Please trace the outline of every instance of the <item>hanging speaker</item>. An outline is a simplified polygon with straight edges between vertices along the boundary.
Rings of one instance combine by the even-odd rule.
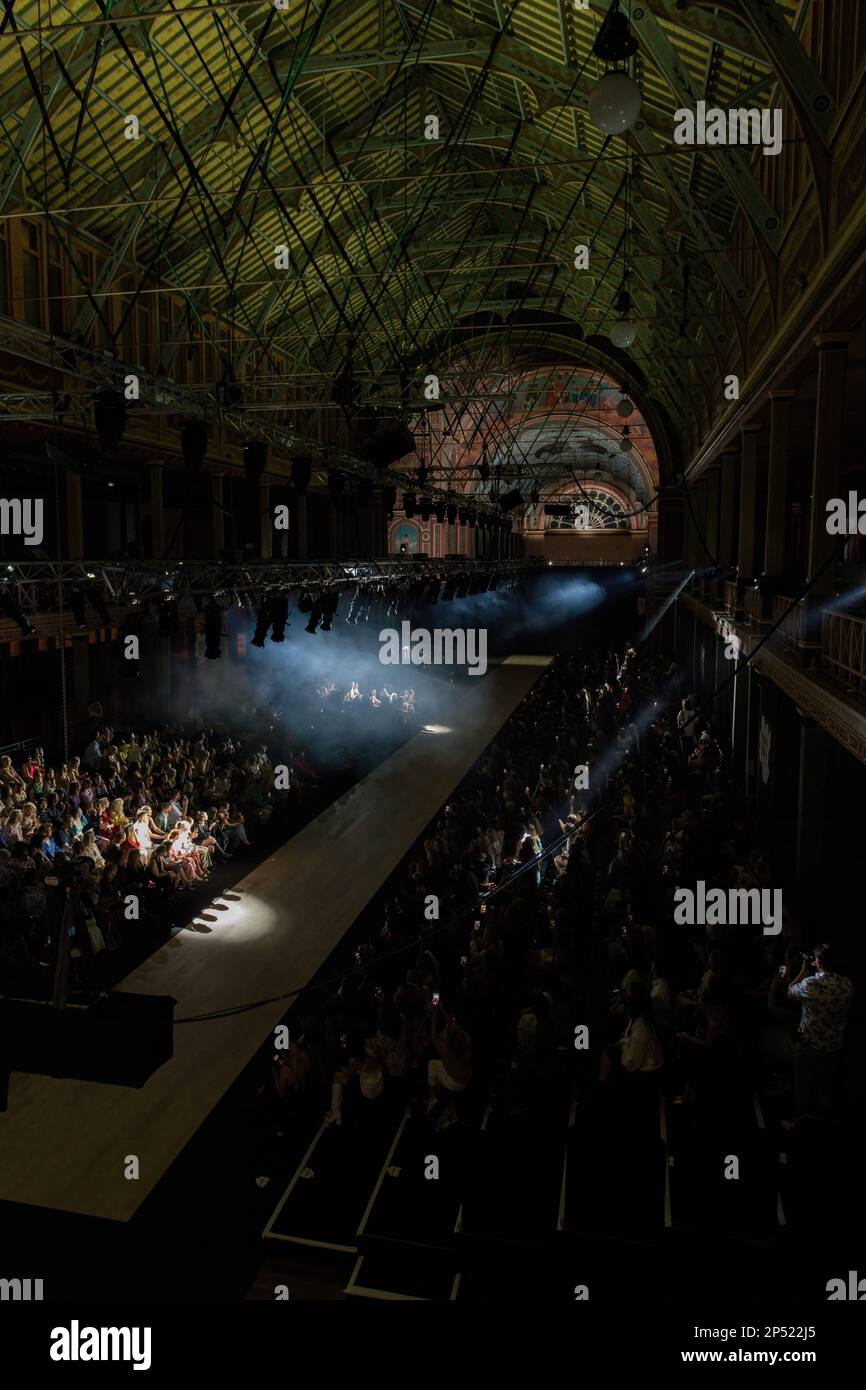
[[[404,425],[398,422],[385,422],[375,432],[362,442],[358,452],[360,457],[377,468],[382,469],[398,461],[415,450],[415,440],[411,431]]]

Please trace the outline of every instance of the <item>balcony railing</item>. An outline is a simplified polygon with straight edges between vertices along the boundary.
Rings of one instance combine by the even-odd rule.
[[[723,593],[724,609],[727,616],[733,617],[737,609],[737,591],[738,587],[736,579],[733,581],[725,581],[723,584]]]
[[[750,586],[745,590],[744,601],[746,616],[751,622],[758,623],[764,621],[767,608],[765,595],[756,587]]]
[[[826,613],[823,618],[821,664],[826,674],[844,685],[847,690],[853,690],[861,694],[866,693],[866,618],[842,613]]]
[[[776,630],[776,636],[780,637],[792,645],[799,646],[804,640],[804,629],[805,607],[788,596],[778,595],[773,597],[772,618],[773,626],[781,620],[781,624]]]

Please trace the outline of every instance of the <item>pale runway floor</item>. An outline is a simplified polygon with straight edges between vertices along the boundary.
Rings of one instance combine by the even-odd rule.
[[[450,724],[423,730],[230,890],[238,898],[221,911],[216,898],[208,934],[185,929],[127,977],[119,989],[175,997],[177,1019],[299,989],[308,982],[549,663],[548,657],[511,658],[476,682],[469,680],[447,715]],[[285,1001],[231,1017],[175,1027],[173,1057],[139,1089],[12,1073],[8,1111],[0,1116],[0,1199],[121,1221],[129,1220],[285,1012]],[[139,1157],[139,1180],[123,1177],[128,1154]]]

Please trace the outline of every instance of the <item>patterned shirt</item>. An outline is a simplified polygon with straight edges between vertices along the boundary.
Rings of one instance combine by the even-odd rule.
[[[800,1041],[820,1052],[835,1052],[841,1049],[845,1025],[854,990],[851,981],[846,977],[835,973],[819,972],[790,987],[790,995],[801,1002],[802,1010],[798,1033]]]

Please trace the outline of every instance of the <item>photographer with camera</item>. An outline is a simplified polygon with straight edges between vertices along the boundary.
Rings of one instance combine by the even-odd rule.
[[[812,955],[804,954],[798,976],[788,984],[788,999],[799,1002],[802,1010],[798,1031],[794,1062],[794,1075],[797,1121],[809,1116],[826,1116],[832,1107],[834,1077],[854,989],[851,980],[836,971],[833,949],[827,942],[815,947]]]

